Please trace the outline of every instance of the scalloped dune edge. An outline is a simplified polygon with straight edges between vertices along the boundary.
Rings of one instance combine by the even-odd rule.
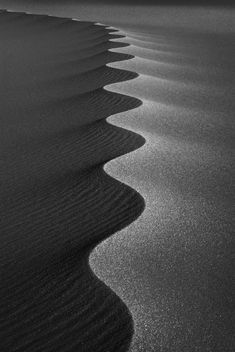
[[[140,26],[125,28],[123,41],[128,42],[130,46],[112,50],[135,56],[132,60],[109,64],[109,66],[137,72],[139,76],[134,80],[109,86],[110,91],[134,96],[142,100],[143,104],[137,111],[133,110],[110,118],[112,123],[140,134],[147,140],[143,148],[107,163],[105,169],[109,174],[140,192],[146,202],[144,211],[138,219],[100,244],[95,250],[90,260],[95,273],[119,295],[131,312],[136,327],[130,350],[135,352],[163,350],[168,351],[188,351],[212,349],[217,351],[233,349],[232,315],[232,291],[231,272],[233,257],[230,249],[233,239],[231,211],[232,197],[231,193],[234,141],[234,101],[231,92],[234,85],[234,33],[219,33],[188,30],[184,28],[172,29],[170,21],[168,26],[149,26],[149,32]]]
[[[102,87],[116,82],[134,79],[137,74],[104,66],[109,62],[131,59],[129,55],[108,52],[109,48],[125,45],[121,43],[115,44],[108,40],[116,36],[104,26],[50,16],[1,11],[0,16],[1,33],[4,38],[7,51],[3,50],[1,59],[5,69],[3,99],[2,149],[4,153],[5,172],[3,179],[1,214],[4,221],[1,225],[3,276],[0,311],[3,318],[0,328],[0,350],[35,351],[107,351],[128,351],[133,333],[133,322],[127,307],[115,293],[94,275],[88,264],[89,253],[100,242],[136,219],[144,209],[144,199],[134,190],[106,174],[102,168],[108,161],[141,147],[145,140],[139,135],[107,123],[105,119],[111,115],[139,107],[142,101],[132,97],[107,91]],[[19,41],[21,46],[15,46]]]

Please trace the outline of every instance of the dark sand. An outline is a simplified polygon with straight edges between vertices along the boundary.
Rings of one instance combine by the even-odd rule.
[[[135,149],[144,143],[144,139],[138,135],[109,124],[104,120],[112,114],[134,108],[142,104],[139,100],[122,95],[105,91],[102,86],[134,78],[137,74],[107,67],[106,63],[129,59],[129,55],[108,52],[108,48],[121,47],[122,43],[111,43],[108,39],[118,37],[103,26],[97,26],[89,22],[79,22],[61,18],[4,12],[0,12],[0,89],[1,119],[0,140],[1,162],[1,186],[0,190],[1,204],[1,247],[0,352],[23,351],[92,351],[126,351],[130,343],[133,331],[132,319],[125,305],[106,285],[97,279],[88,266],[88,254],[100,241],[133,221],[143,211],[144,201],[135,191],[110,177],[103,170],[103,164],[111,159]]]

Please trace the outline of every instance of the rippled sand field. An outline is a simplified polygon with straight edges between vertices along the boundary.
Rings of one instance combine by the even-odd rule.
[[[112,126],[105,121],[106,116],[137,107],[141,101],[124,95],[104,91],[103,85],[134,78],[136,74],[118,69],[108,68],[105,64],[112,61],[130,59],[129,55],[108,52],[109,48],[118,47],[126,44],[108,42],[110,38],[120,37],[104,26],[97,26],[90,22],[78,22],[63,18],[4,12],[0,13],[1,79],[1,128],[0,135],[1,164],[1,257],[0,350],[4,352],[23,351],[127,351],[133,332],[132,319],[124,303],[102,282],[95,277],[88,264],[89,253],[100,241],[133,221],[143,209],[143,200],[137,192],[107,175],[103,170],[103,164],[111,159],[141,146],[145,141],[142,137],[123,129]]]

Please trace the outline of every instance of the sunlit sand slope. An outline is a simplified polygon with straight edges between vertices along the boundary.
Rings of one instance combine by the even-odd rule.
[[[98,246],[91,257],[91,264],[98,276],[114,289],[127,305],[134,317],[135,333],[131,351],[193,352],[220,351],[233,352],[234,344],[232,327],[234,317],[232,280],[234,249],[232,211],[232,172],[234,145],[234,85],[235,81],[234,48],[234,34],[204,32],[200,30],[188,30],[178,27],[172,29],[168,26],[132,27],[125,23],[125,40],[131,46],[111,51],[134,55],[134,59],[108,65],[116,68],[130,70],[140,74],[136,80],[106,87],[110,91],[135,96],[143,101],[143,105],[138,109],[109,118],[109,122],[143,135],[147,142],[141,149],[112,161],[104,167],[108,173],[138,190],[146,201],[146,208],[137,221]]]

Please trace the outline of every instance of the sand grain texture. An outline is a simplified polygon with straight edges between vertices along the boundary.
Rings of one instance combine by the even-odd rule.
[[[234,323],[234,226],[232,206],[234,202],[234,113],[235,109],[234,98],[235,76],[234,55],[235,32],[223,33],[205,30],[205,25],[201,28],[172,27],[170,19],[174,12],[169,8],[168,23],[164,25],[157,25],[157,17],[149,16],[150,26],[132,25],[116,21],[115,25],[121,28],[120,34],[125,34],[123,40],[131,46],[111,50],[117,52],[134,55],[134,59],[107,65],[139,73],[135,80],[111,85],[105,88],[110,91],[129,95],[141,99],[143,103],[138,109],[109,117],[109,122],[145,136],[146,142],[142,148],[111,161],[105,165],[105,170],[112,176],[134,188],[144,197],[146,204],[144,211],[137,220],[96,247],[91,257],[91,265],[96,274],[110,286],[128,306],[134,319],[135,332],[131,348],[131,352],[205,352],[233,352],[235,345],[233,329]],[[185,15],[182,9],[182,22]],[[197,19],[195,10],[195,24]]]

